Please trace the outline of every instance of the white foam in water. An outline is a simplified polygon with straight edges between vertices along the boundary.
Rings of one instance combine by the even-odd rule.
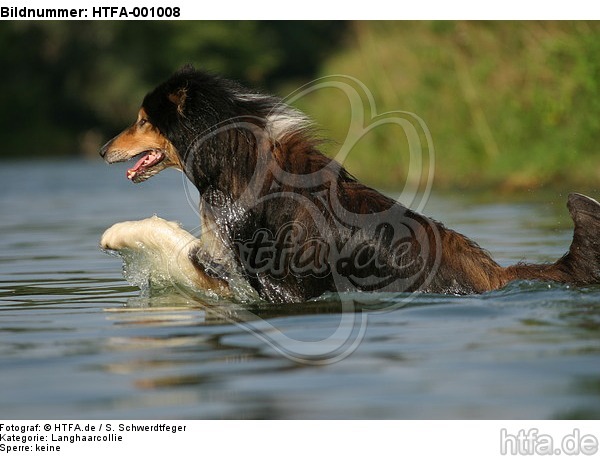
[[[117,223],[105,231],[100,242],[101,247],[106,250],[116,252],[123,260],[123,274],[128,282],[140,288],[144,296],[169,291],[175,289],[180,290],[197,289],[198,273],[188,257],[190,251],[201,244],[199,240],[183,229],[177,223],[167,221],[156,216],[142,220]]]
[[[140,288],[142,296],[149,296],[156,292],[167,291],[176,286],[161,261],[157,261],[158,256],[141,244],[140,249],[133,249],[125,248],[115,252],[123,259],[123,276],[130,284]]]
[[[105,231],[101,239],[101,248],[117,253],[123,260],[123,273],[126,280],[133,285],[138,286],[144,294],[171,288],[180,285],[190,287],[191,283],[190,278],[196,274],[191,263],[187,259],[183,264],[179,264],[180,257],[185,256],[198,240],[182,229],[175,223],[154,216],[150,218],[138,221],[128,221],[115,224]],[[182,269],[188,272],[182,274]],[[190,264],[187,268],[185,263]]]

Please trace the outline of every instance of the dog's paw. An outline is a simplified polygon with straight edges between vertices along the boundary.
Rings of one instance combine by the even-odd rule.
[[[175,248],[177,245],[181,248],[188,243],[193,243],[197,242],[197,238],[184,230],[175,222],[165,220],[157,216],[154,216],[149,218],[137,221],[127,221],[114,224],[103,233],[100,242],[101,249],[118,251],[124,249],[139,250],[145,247]]]

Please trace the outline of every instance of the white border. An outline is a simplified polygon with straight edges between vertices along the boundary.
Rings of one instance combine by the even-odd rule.
[[[346,2],[307,0],[300,2],[294,2],[279,0],[249,0],[207,1],[201,2],[185,0],[123,0],[115,4],[106,0],[91,0],[73,1],[55,0],[57,1],[6,2],[1,6],[37,8],[84,8],[116,6],[131,9],[135,7],[181,7],[181,15],[175,19],[184,20],[317,20],[325,19],[346,20],[457,20],[461,19],[474,20],[587,20],[600,18],[600,8],[598,3],[587,0],[573,0],[569,2],[554,0],[542,2],[528,2],[513,0],[508,0],[501,2],[479,2],[464,0],[449,1],[445,0],[434,0],[415,2],[406,2],[387,0],[371,0],[367,2]],[[121,20],[118,16],[104,19]],[[89,13],[87,20],[93,19]]]
[[[556,455],[577,454],[596,455],[600,433],[599,421],[337,421],[211,421],[151,421],[97,420],[61,421],[30,421],[0,422],[6,424],[39,426],[39,431],[13,434],[30,436],[42,435],[48,440],[41,445],[60,445],[59,455],[114,456],[140,454],[146,456],[176,454],[180,455],[217,454],[253,456],[279,456],[283,454],[292,456],[325,455],[361,456],[387,454],[481,456],[507,454],[550,454]],[[85,443],[58,443],[50,441],[52,435],[106,435],[121,436],[121,442]],[[119,431],[119,425],[130,426],[180,426],[186,430],[175,433],[164,431]],[[589,448],[590,438],[597,443],[594,451],[564,451],[564,441],[568,450],[574,442],[573,436],[578,436],[581,442],[585,436]],[[68,430],[75,425],[95,427],[95,432]],[[541,438],[550,439],[553,445],[551,454],[544,443]],[[12,452],[7,454],[39,454],[32,449],[24,453]],[[536,439],[531,447],[526,441],[526,436]],[[502,442],[503,436],[509,435],[510,443]],[[106,431],[108,424],[113,428],[111,432]],[[55,431],[57,425],[66,430]],[[19,442],[2,442],[13,445]],[[35,447],[35,442],[26,444]],[[51,431],[45,432],[44,426]]]

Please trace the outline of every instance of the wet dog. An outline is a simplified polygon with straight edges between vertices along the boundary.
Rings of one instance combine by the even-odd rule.
[[[136,183],[142,182],[169,166],[181,170],[200,192],[201,243],[187,249],[179,261],[192,263],[194,269],[186,269],[199,286],[225,290],[230,272],[238,274],[265,300],[272,302],[301,302],[328,292],[361,291],[389,291],[467,294],[497,289],[516,279],[554,281],[579,285],[594,284],[600,282],[600,203],[579,193],[569,195],[568,208],[575,224],[573,240],[568,252],[553,264],[524,264],[502,267],[474,242],[436,221],[415,212],[355,179],[340,164],[321,153],[310,122],[306,116],[274,97],[252,91],[232,81],[185,66],[144,97],[136,122],[101,148],[101,154],[109,164],[136,158],[136,163],[127,172],[127,178]],[[142,242],[146,234],[135,230],[125,236]],[[102,243],[109,249],[120,234],[113,230],[111,240]]]

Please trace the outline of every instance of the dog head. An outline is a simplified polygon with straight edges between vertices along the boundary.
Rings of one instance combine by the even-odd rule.
[[[308,123],[305,117],[276,98],[249,90],[236,82],[212,74],[196,70],[188,64],[145,96],[136,122],[101,148],[100,154],[109,164],[139,157],[137,163],[127,171],[127,177],[135,183],[142,182],[168,167],[174,167],[183,171],[198,186],[205,182],[213,183],[227,173],[231,174],[229,181],[245,180],[234,177],[235,173],[251,173],[258,147],[268,148],[271,144],[280,143],[289,132],[302,131]],[[234,169],[233,164],[245,164]]]
[[[166,168],[171,167],[182,169],[180,158],[175,148],[171,142],[150,120],[146,111],[143,106],[139,111],[137,119],[134,123],[103,146],[100,153],[107,163],[113,163],[125,161],[136,158],[138,159],[134,166],[127,170],[126,177],[135,183],[144,181]]]
[[[127,171],[127,178],[136,183],[144,181],[166,168],[173,167],[184,171],[183,162],[190,146],[200,133],[236,115],[236,111],[229,109],[232,95],[238,92],[236,83],[196,70],[192,66],[187,65],[174,74],[166,81],[147,94],[143,101],[136,121],[128,128],[112,139],[101,148],[100,154],[109,164],[139,158],[134,166]]]

